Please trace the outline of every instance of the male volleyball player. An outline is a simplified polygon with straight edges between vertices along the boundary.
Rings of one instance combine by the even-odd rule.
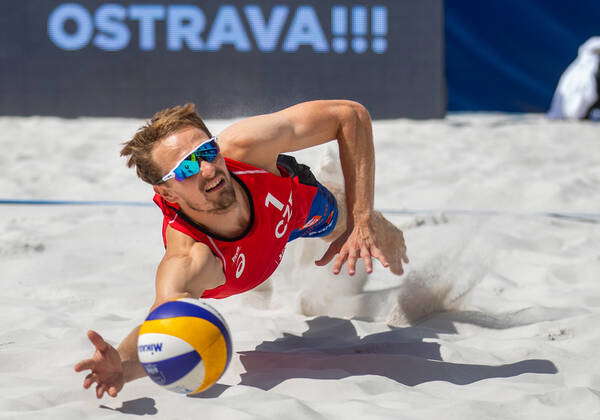
[[[183,297],[222,298],[250,290],[268,279],[280,262],[287,242],[300,237],[320,237],[333,242],[316,264],[323,267],[334,258],[333,273],[338,274],[346,262],[350,276],[355,273],[357,260],[362,259],[367,273],[372,272],[372,257],[398,275],[403,273],[402,263],[409,263],[402,233],[373,208],[374,190],[374,152],[371,120],[368,112],[362,105],[351,101],[333,100],[302,103],[275,113],[247,118],[228,127],[217,138],[213,137],[191,104],[166,109],[158,113],[125,144],[121,154],[128,157],[128,166],[135,166],[138,176],[155,188],[154,200],[163,212],[163,238],[166,250],[157,270],[155,299],[152,309],[165,301]],[[89,330],[88,336],[96,350],[92,358],[78,362],[75,371],[92,370],[84,379],[84,389],[96,383],[96,394],[99,399],[105,392],[114,398],[125,383],[147,375],[137,358],[138,327],[133,330],[116,349],[104,341],[98,333]],[[345,186],[345,203],[337,202],[333,194],[316,180],[309,168],[282,154],[322,144],[334,139],[338,141]]]

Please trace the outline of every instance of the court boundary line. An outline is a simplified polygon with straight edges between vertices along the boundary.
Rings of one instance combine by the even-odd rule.
[[[460,216],[499,216],[528,217],[542,217],[555,218],[574,221],[600,224],[600,213],[573,212],[553,211],[521,212],[506,210],[490,210],[482,209],[478,210],[468,209],[379,209],[380,212],[391,215],[440,216],[444,215],[447,216],[453,215]],[[19,206],[26,205],[53,206],[119,206],[142,207],[155,207],[154,202],[109,200],[64,200],[42,199],[12,199],[6,198],[0,200],[0,205],[15,205]]]

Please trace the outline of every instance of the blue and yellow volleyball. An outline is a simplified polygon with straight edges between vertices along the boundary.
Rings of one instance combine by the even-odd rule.
[[[155,308],[148,316],[140,328],[138,340],[138,356],[143,367],[154,382],[170,391],[186,394],[196,394],[205,391],[217,382],[225,372],[231,360],[232,350],[230,331],[223,317],[211,306],[196,299],[186,298],[167,302]]]

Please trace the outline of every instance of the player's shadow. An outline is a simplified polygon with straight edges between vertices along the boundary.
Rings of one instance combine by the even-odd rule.
[[[100,405],[100,408],[116,411],[120,412],[124,414],[130,414],[143,416],[144,415],[156,415],[158,411],[155,406],[155,400],[151,398],[146,397],[123,402],[121,407],[117,408],[112,408],[105,405]]]
[[[425,341],[437,337],[438,332],[457,333],[450,321],[437,322],[435,329],[417,328],[397,328],[384,332],[367,335],[361,339],[350,320],[327,317],[319,317],[307,322],[310,328],[300,336],[288,334],[274,341],[264,341],[253,351],[240,352],[240,359],[246,370],[239,383],[268,390],[291,378],[336,379],[362,375],[376,375],[386,377],[404,385],[412,386],[431,381],[444,381],[459,385],[463,385],[490,378],[507,378],[527,373],[556,374],[558,369],[550,360],[530,359],[514,363],[494,366],[443,362],[438,343]]]

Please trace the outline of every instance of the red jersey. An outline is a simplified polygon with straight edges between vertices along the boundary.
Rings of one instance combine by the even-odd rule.
[[[236,238],[228,239],[209,232],[195,223],[182,212],[177,204],[166,201],[157,193],[153,199],[163,212],[163,240],[166,248],[166,230],[169,226],[208,246],[214,255],[222,261],[226,282],[222,285],[204,292],[202,298],[223,298],[249,290],[254,288],[269,278],[281,261],[290,233],[296,229],[302,228],[310,211],[312,201],[317,191],[317,186],[303,184],[297,175],[290,176],[284,167],[279,166],[283,175],[279,176],[248,164],[225,158],[226,165],[234,180],[240,183],[248,198],[251,214],[249,226],[243,234]]]

